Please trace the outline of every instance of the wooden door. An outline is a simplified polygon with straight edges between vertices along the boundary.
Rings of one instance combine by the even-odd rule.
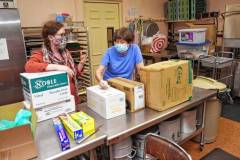
[[[88,28],[89,32],[89,45],[91,64],[93,83],[96,84],[95,75],[96,68],[100,65],[102,57],[106,50],[108,46],[107,33],[107,28],[112,26],[115,30],[116,29],[120,27],[120,19],[121,21],[120,12],[120,4],[116,3],[103,3],[85,2],[84,5],[84,13],[85,23]]]

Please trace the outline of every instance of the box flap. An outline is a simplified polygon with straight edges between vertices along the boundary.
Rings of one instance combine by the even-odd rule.
[[[34,142],[33,136],[29,125],[22,125],[24,126],[20,126],[9,129],[8,130],[0,131],[0,155],[4,157],[7,157],[7,160],[12,160],[17,159],[19,160],[24,159],[28,159],[33,158],[37,156],[37,150],[35,145]]]
[[[145,84],[132,80],[131,80],[124,78],[119,77],[116,79],[118,79],[131,85],[135,85],[133,86],[139,85],[143,85]]]
[[[108,80],[108,82],[111,86],[112,84],[114,88],[114,85],[111,83],[114,83],[118,85],[124,86],[128,88],[134,88],[135,85],[128,83],[124,81],[119,78],[112,78]]]
[[[117,77],[119,78],[112,78],[108,80],[109,83],[112,84],[110,83],[115,83],[122,86],[130,88],[133,88],[137,86],[141,86],[145,85],[142,83],[131,80],[130,80],[123,78]]]
[[[187,61],[189,60],[168,60],[170,61],[165,61],[157,63],[152,64],[141,68],[140,71],[153,71],[153,72],[155,71],[160,72],[158,71],[164,70],[169,68],[174,67],[177,65],[181,65],[189,62]]]
[[[24,77],[28,79],[30,79],[35,78],[48,76],[53,75],[59,74],[66,73],[65,71],[52,71],[48,72],[44,72],[30,73],[20,73],[20,76]]]
[[[24,126],[20,126],[9,129],[2,131],[0,131],[0,151],[1,151],[5,150],[9,148],[13,148],[18,145],[19,145],[33,141],[33,136],[30,129],[29,125],[22,125]],[[17,134],[19,136],[16,136],[16,132]]]
[[[0,120],[5,119],[10,120],[14,120],[17,112],[21,109],[25,107],[24,106],[23,102],[18,102],[20,103],[15,103],[6,105],[0,106]]]
[[[16,103],[0,106],[0,120],[4,119],[13,121],[14,120],[17,113],[20,109],[24,108],[24,106],[25,106],[23,102],[19,102],[17,103]],[[31,121],[32,123],[32,129],[33,135],[35,135],[36,125],[37,120],[37,116],[35,111],[31,106],[30,110],[32,113]]]
[[[106,89],[101,89],[99,85],[95,85],[97,86],[88,87],[87,90],[87,91],[91,91],[100,96],[103,97],[116,96],[114,95],[124,94],[125,96],[125,93],[121,91],[114,88],[110,87],[109,88],[105,90]]]

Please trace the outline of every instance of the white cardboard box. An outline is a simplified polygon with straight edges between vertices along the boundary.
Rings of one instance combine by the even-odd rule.
[[[41,108],[36,109],[36,113],[38,118],[37,121],[38,122],[39,122],[56,117],[61,114],[65,113],[74,112],[76,107],[75,102],[74,96],[71,96],[71,99],[69,100],[57,103],[46,106],[45,106]]]
[[[31,73],[21,73],[20,75],[21,81],[23,88],[24,99],[29,103],[35,108],[39,108],[48,105],[71,99],[70,98],[71,96],[69,81],[67,73],[63,71],[50,71],[52,72]]]
[[[98,85],[96,86],[88,87],[87,90],[87,103],[90,108],[101,116],[105,118],[105,119],[109,119],[120,115],[126,114],[125,94],[124,92],[118,90],[111,87],[105,90],[101,89]]]

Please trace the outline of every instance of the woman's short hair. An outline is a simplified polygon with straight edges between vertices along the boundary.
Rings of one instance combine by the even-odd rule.
[[[123,27],[119,29],[117,29],[114,33],[113,40],[116,41],[118,39],[122,39],[126,41],[128,42],[126,43],[130,43],[134,41],[134,36],[133,32],[128,29],[129,28]]]
[[[50,43],[48,36],[50,35],[54,35],[63,27],[65,26],[61,23],[54,21],[50,21],[46,22],[43,26],[42,31],[42,36],[44,44],[45,45],[47,49],[51,50]]]

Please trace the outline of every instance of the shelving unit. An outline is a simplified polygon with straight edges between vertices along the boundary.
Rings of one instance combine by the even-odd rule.
[[[43,44],[43,40],[41,36],[41,28],[39,27],[26,27],[22,28],[22,30],[24,37],[25,48],[26,52],[25,52],[27,59],[31,56],[31,52],[34,50],[41,48],[42,44]]]
[[[178,24],[184,24],[189,23],[197,25],[215,25],[217,31],[218,29],[218,19],[217,17],[214,17],[210,18],[206,18],[190,20],[173,20],[175,21],[168,20],[164,22],[168,23],[168,47],[166,47],[170,50],[176,50],[176,43],[178,40],[178,34],[176,30],[175,29]]]
[[[65,29],[66,29],[66,33],[71,33],[76,36],[76,40],[75,43],[79,43],[80,47],[80,48],[76,50],[72,49],[74,50],[69,49],[75,63],[78,64],[80,59],[80,53],[83,52],[87,54],[87,60],[84,66],[84,70],[83,74],[79,77],[77,77],[77,79],[78,85],[77,83],[78,90],[78,94],[81,98],[82,102],[86,101],[86,87],[88,87],[92,85],[92,78],[90,61],[89,48],[88,37],[88,33],[87,29],[83,26],[66,26]],[[41,27],[24,27],[22,29],[24,36],[25,47],[27,59],[31,56],[31,53],[33,50],[41,48],[42,44],[43,44],[43,40],[41,37]]]
[[[74,35],[76,39],[75,40],[77,41],[74,41],[80,45],[80,48],[76,50],[68,48],[68,49],[71,53],[75,63],[78,64],[80,60],[80,54],[82,53],[86,54],[88,58],[87,59],[86,63],[84,65],[84,70],[81,76],[79,77],[77,77],[78,83],[78,94],[81,98],[82,102],[84,102],[87,100],[86,93],[86,87],[88,87],[92,85],[92,80],[91,67],[90,62],[91,62],[90,58],[89,49],[89,41],[87,28],[83,26],[83,23],[82,26],[74,27],[76,26],[69,26],[65,27],[67,33]],[[69,43],[71,43],[70,41]]]

